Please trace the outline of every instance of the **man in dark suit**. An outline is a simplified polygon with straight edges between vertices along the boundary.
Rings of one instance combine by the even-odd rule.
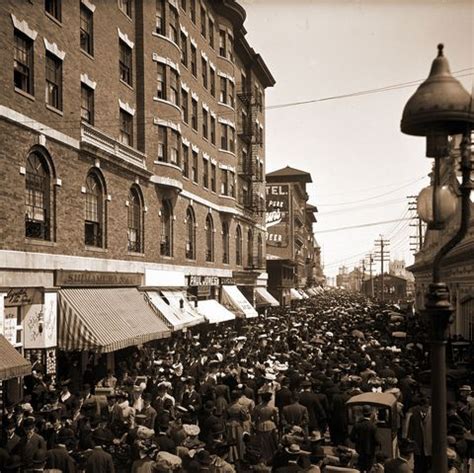
[[[301,383],[303,390],[299,395],[299,400],[300,404],[306,407],[308,411],[309,417],[309,430],[320,430],[320,426],[326,421],[326,416],[317,396],[315,394],[311,389],[311,382],[306,380]]]
[[[300,403],[297,396],[293,396],[293,402],[282,409],[282,416],[281,416],[283,428],[287,427],[298,426],[304,429],[306,433],[308,432],[309,414],[307,408]]]
[[[104,451],[102,447],[107,441],[107,439],[102,437],[98,434],[94,432],[93,439],[95,446],[93,450],[87,459],[85,467],[85,473],[115,473],[115,471],[112,456],[108,453]]]
[[[33,459],[36,453],[40,450],[46,450],[47,447],[45,439],[40,435],[35,432],[35,419],[32,417],[26,417],[22,424],[25,435],[19,444],[18,447],[20,451],[22,462],[24,468],[31,468],[33,465]]]
[[[364,405],[362,409],[363,417],[354,426],[351,432],[350,437],[351,441],[355,444],[355,448],[359,456],[358,467],[362,473],[369,471],[374,463],[375,453],[380,444],[377,433],[377,428],[371,419],[372,410],[370,406]]]
[[[55,447],[47,451],[46,458],[46,467],[51,469],[55,469],[59,470],[63,473],[76,473],[76,465],[73,459],[69,454],[66,447],[65,443],[59,443]]]
[[[281,383],[281,389],[276,392],[275,397],[275,405],[279,410],[280,416],[282,415],[282,411],[284,407],[292,403],[292,392],[289,388],[289,380],[286,376]]]
[[[2,436],[2,442],[1,446],[5,448],[9,455],[15,454],[17,450],[19,444],[22,438],[16,433],[16,426],[15,419],[11,418],[6,421],[5,430]]]
[[[139,413],[146,416],[143,422],[144,426],[150,429],[154,429],[156,419],[157,415],[157,411],[151,406],[152,397],[151,393],[144,393],[142,396],[144,404],[143,408]]]

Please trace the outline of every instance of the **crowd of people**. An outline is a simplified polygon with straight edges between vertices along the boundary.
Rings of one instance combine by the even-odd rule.
[[[411,314],[395,314],[399,309],[367,301],[362,296],[330,289],[287,308],[271,308],[265,316],[178,334],[169,339],[138,348],[114,370],[102,373],[92,365],[83,373],[72,363],[68,377],[56,379],[46,374],[40,363],[34,363],[33,375],[25,381],[25,398],[20,404],[4,406],[0,449],[0,472],[122,473],[185,472],[328,472],[429,472],[431,455],[430,391],[418,381],[417,374],[428,367],[426,335],[419,318]],[[448,458],[450,473],[473,473],[474,394],[467,384],[454,391],[448,406]],[[376,409],[369,405],[361,406],[355,418],[348,417],[347,400],[363,392],[388,393],[395,399],[396,413],[394,435],[398,440],[397,452],[390,458],[383,446]],[[397,332],[407,331],[407,338],[392,335]]]

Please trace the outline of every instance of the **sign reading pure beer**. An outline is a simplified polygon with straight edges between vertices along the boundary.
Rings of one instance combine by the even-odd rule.
[[[267,245],[270,246],[285,247],[288,245],[289,203],[289,185],[266,185],[266,195],[267,209],[266,216],[267,238]]]

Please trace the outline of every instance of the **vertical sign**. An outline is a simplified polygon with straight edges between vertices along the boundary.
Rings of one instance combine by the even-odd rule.
[[[57,343],[57,293],[44,293],[44,304],[35,304],[28,306],[25,316],[24,323],[24,347],[27,349],[38,349],[55,347]]]
[[[287,247],[289,242],[289,185],[266,185],[267,207],[266,217],[267,237],[267,246],[282,247]]]

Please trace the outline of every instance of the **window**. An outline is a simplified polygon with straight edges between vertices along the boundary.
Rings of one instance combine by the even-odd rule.
[[[235,131],[232,127],[228,127],[229,135],[229,139],[228,148],[231,152],[235,153]]]
[[[236,232],[236,265],[242,265],[242,233],[240,225],[237,225]]]
[[[59,110],[62,110],[62,62],[59,58],[47,52],[46,55],[46,103],[51,106]]]
[[[183,176],[187,178],[189,178],[189,147],[183,143],[182,146],[182,168]]]
[[[179,30],[180,32],[179,23],[179,18],[178,11],[170,5],[169,12],[169,29],[168,36],[170,40],[177,44],[179,40]]]
[[[86,123],[93,125],[94,123],[94,90],[86,85],[81,83],[81,120]]]
[[[209,188],[209,161],[208,159],[203,157],[202,159],[203,169],[203,185],[206,189]]]
[[[229,261],[229,251],[230,247],[229,234],[229,226],[227,222],[223,222],[222,225],[222,237],[223,259],[223,263],[228,265]]]
[[[197,131],[198,129],[198,103],[193,97],[192,102],[192,113],[191,120],[192,128]]]
[[[167,153],[167,128],[164,126],[159,125],[161,126],[158,126],[158,161],[163,162],[167,162],[168,158]]]
[[[81,49],[91,55],[93,55],[93,14],[88,8],[81,4],[80,11],[80,45]]]
[[[192,153],[192,167],[191,171],[192,173],[191,177],[193,181],[193,182],[197,183],[198,181],[198,154],[197,152],[193,150]]]
[[[185,255],[186,259],[196,259],[196,237],[195,220],[194,213],[191,207],[188,207],[186,214],[186,232]]]
[[[196,0],[190,0],[190,13],[191,19],[193,23],[196,23]]]
[[[104,235],[103,229],[104,213],[104,190],[101,181],[95,172],[90,172],[86,179],[85,208],[85,219],[84,236],[85,246],[103,247]]]
[[[156,0],[156,33],[164,36],[166,34],[165,17],[165,0]]]
[[[229,81],[228,86],[228,99],[227,103],[233,108],[235,108],[235,86],[233,82],[231,81]]]
[[[61,21],[61,0],[45,0],[45,11],[59,21]]]
[[[227,36],[226,31],[221,29],[219,32],[219,55],[222,57],[226,57],[226,40]]]
[[[132,16],[132,0],[118,0],[119,7],[121,11],[122,11],[128,16],[131,18]]]
[[[43,156],[38,153],[31,153],[28,158],[26,164],[25,197],[25,237],[46,240],[51,240],[51,211],[52,207],[51,174],[47,163]]]
[[[201,32],[201,35],[205,37],[206,37],[207,29],[207,18],[206,11],[203,6],[201,6],[200,11]]]
[[[211,142],[214,146],[216,143],[216,119],[215,117],[211,115],[210,124],[210,134]]]
[[[216,93],[216,74],[214,69],[210,68],[210,92],[213,97],[215,97]]]
[[[208,127],[208,112],[203,106],[202,112],[203,116],[202,117],[202,129],[203,137],[207,139],[208,139],[209,128]]]
[[[133,186],[130,190],[128,204],[128,251],[140,253],[143,252],[143,202],[140,190],[137,186]]]
[[[161,211],[161,229],[160,252],[161,256],[172,256],[173,230],[173,215],[172,208],[171,204],[169,200],[163,200]]]
[[[166,67],[165,65],[161,63],[157,63],[157,98],[159,98],[165,100],[167,99],[166,88]]]
[[[181,7],[185,12],[187,8],[187,0],[181,0]]]
[[[187,124],[189,124],[189,99],[187,90],[181,89],[181,106],[183,121]]]
[[[228,150],[228,126],[224,124],[221,123],[221,141],[220,148],[224,150]]]
[[[221,195],[228,195],[228,175],[227,170],[223,169],[221,169]]]
[[[220,89],[219,102],[223,103],[227,103],[227,99],[228,95],[227,90],[227,82],[226,78],[222,77],[220,77]]]
[[[133,116],[123,110],[120,110],[120,130],[119,141],[124,144],[131,146],[133,145]]]
[[[178,78],[178,74],[175,70],[171,69],[170,72],[170,96],[169,98],[170,102],[178,106],[179,106],[179,99]]]
[[[33,41],[22,33],[15,30],[14,37],[14,84],[15,88],[22,90],[27,93],[33,95]]]
[[[178,166],[180,165],[179,146],[179,135],[177,131],[175,130],[170,130],[169,149],[169,157],[170,163]]]
[[[207,90],[208,86],[208,66],[207,62],[203,57],[201,60],[201,65],[202,79],[203,85]]]
[[[212,19],[210,17],[208,22],[209,40],[209,45],[212,47],[210,48],[214,48],[214,23]]]
[[[119,40],[120,57],[119,60],[120,75],[120,79],[129,85],[132,85],[132,51],[130,47],[126,43],[121,40]]]
[[[212,163],[211,164],[211,191],[216,192],[217,167],[216,164]]]
[[[249,267],[253,267],[253,239],[253,233],[252,229],[249,229],[247,235],[247,264]]]
[[[235,197],[235,176],[234,172],[230,171],[228,173],[228,177],[229,181],[228,188],[229,193],[228,195],[232,197]]]
[[[233,38],[229,33],[228,37],[227,52],[227,58],[231,61],[233,62],[234,61],[233,52]]]
[[[181,34],[181,62],[184,66],[188,67],[188,44],[187,37],[182,31]]]
[[[214,227],[212,217],[208,214],[206,218],[205,226],[206,240],[206,251],[205,260],[208,262],[214,262]]]
[[[191,45],[191,71],[194,76],[197,77],[197,51],[196,47],[192,44]]]
[[[220,149],[230,151],[234,153],[235,151],[235,129],[230,126],[221,122],[220,126],[221,130],[221,134]]]

